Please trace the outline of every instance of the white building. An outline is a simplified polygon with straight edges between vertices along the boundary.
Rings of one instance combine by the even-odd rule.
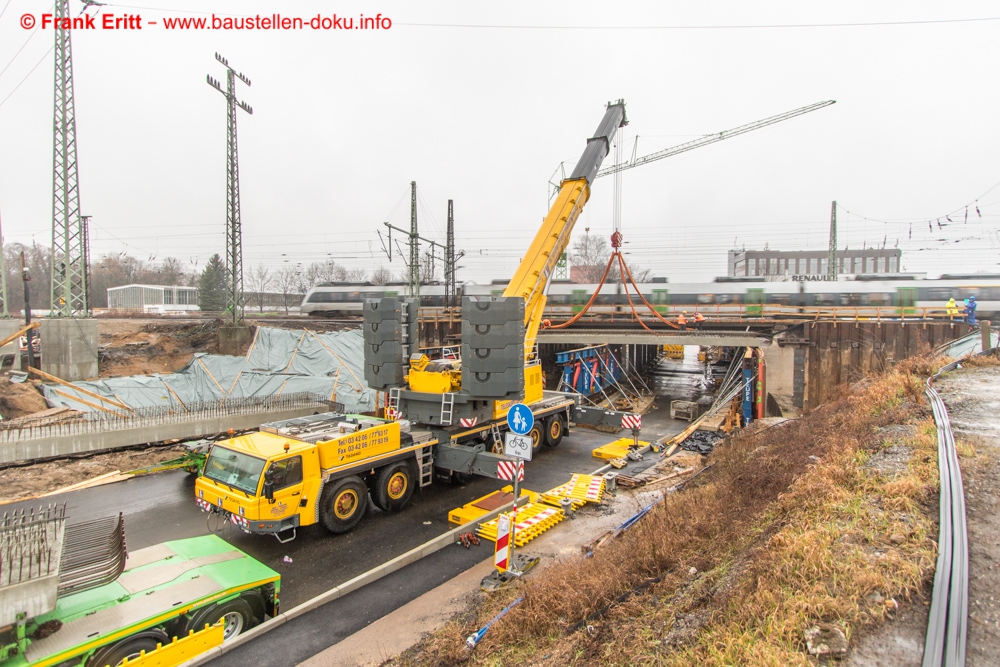
[[[108,310],[120,310],[137,311],[147,313],[167,313],[199,310],[197,288],[192,287],[131,284],[107,289],[108,303]]]

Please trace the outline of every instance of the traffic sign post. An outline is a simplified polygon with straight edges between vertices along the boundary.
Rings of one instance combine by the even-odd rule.
[[[534,425],[534,416],[530,409],[522,403],[515,403],[509,409],[507,415],[507,421],[510,432],[505,435],[505,455],[519,459],[513,477],[513,489],[514,497],[512,515],[512,523],[510,533],[510,550],[513,555],[516,532],[517,511],[520,489],[520,483],[523,479],[524,460],[531,460],[532,442],[529,434]],[[513,561],[509,570],[515,574],[520,573]]]

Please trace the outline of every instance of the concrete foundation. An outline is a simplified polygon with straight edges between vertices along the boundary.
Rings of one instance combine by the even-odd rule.
[[[230,326],[220,326],[219,333],[219,352],[224,355],[239,356],[245,352],[245,348],[250,342],[254,333],[254,327],[250,326]]]
[[[5,338],[20,329],[24,326],[23,320],[13,319],[0,319],[0,339]],[[15,340],[0,348],[0,360],[5,356],[16,356],[19,352],[19,339]]]
[[[768,396],[776,402],[782,416],[790,417],[797,416],[802,406],[802,391],[803,387],[799,387],[797,404],[795,400],[796,392],[796,354],[799,358],[798,364],[804,369],[804,356],[802,350],[788,346],[779,345],[778,341],[773,341],[770,345],[764,346],[763,350],[766,368],[765,383]],[[799,382],[804,381],[804,374],[800,374]]]
[[[43,319],[37,332],[41,334],[41,370],[67,381],[75,381],[95,378],[99,376],[98,361],[99,331],[97,319],[60,319]]]
[[[317,413],[329,409],[324,406],[315,405],[260,412],[250,414],[193,416],[187,419],[142,425],[135,428],[61,435],[21,441],[0,443],[0,464],[85,453],[177,439],[191,439],[223,433],[230,429],[244,429],[255,428],[264,423],[300,417]]]

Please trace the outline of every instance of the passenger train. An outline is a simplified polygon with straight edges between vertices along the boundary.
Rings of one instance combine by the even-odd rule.
[[[1000,274],[946,274],[936,279],[929,279],[920,274],[841,275],[838,281],[815,280],[766,281],[762,278],[717,278],[711,283],[671,283],[655,279],[651,282],[638,284],[643,296],[661,312],[681,309],[726,312],[737,306],[773,305],[778,306],[824,308],[927,308],[942,309],[949,298],[955,298],[960,308],[964,299],[974,296],[978,304],[977,317],[993,318],[1000,310]],[[376,285],[368,283],[324,283],[310,289],[304,298],[299,311],[312,316],[360,315],[364,299],[408,295],[407,283]],[[557,311],[577,310],[589,301],[597,285],[553,280],[548,289],[548,306]],[[439,282],[420,286],[420,302],[423,307],[446,307],[445,286]],[[629,306],[626,295],[621,285],[605,284],[595,301],[594,306]],[[495,281],[488,285],[466,283],[458,287],[459,296],[500,296],[508,281]]]

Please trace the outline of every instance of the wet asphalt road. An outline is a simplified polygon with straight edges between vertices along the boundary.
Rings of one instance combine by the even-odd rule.
[[[479,478],[459,487],[440,481],[415,493],[410,504],[401,512],[385,513],[371,506],[362,522],[349,534],[333,536],[318,525],[301,528],[295,541],[282,545],[272,537],[246,534],[229,524],[218,525],[217,517],[202,512],[194,503],[194,477],[182,471],[174,471],[45,498],[47,502],[65,502],[70,524],[124,512],[128,546],[131,551],[165,541],[207,534],[216,530],[221,537],[282,574],[282,605],[286,610],[454,528],[446,519],[449,511],[507,484],[498,480]],[[555,450],[542,446],[527,466],[524,487],[541,492],[563,483],[575,472],[590,473],[602,464],[591,456],[591,450],[618,437],[576,427]],[[4,510],[40,504],[38,500],[4,506]],[[683,422],[675,422],[674,433],[683,428]],[[292,559],[291,563],[284,562],[285,555]]]
[[[129,550],[133,551],[160,542],[217,532],[221,537],[282,574],[281,608],[288,610],[455,527],[447,522],[447,512],[506,484],[498,480],[479,478],[460,486],[440,482],[416,492],[407,508],[398,513],[384,513],[370,505],[366,518],[350,533],[334,537],[318,525],[299,529],[296,541],[283,545],[271,537],[245,534],[229,524],[220,527],[194,504],[194,477],[180,470],[60,495],[45,500],[66,503],[70,524],[124,512]],[[488,557],[488,541],[473,549],[447,548],[374,583],[300,617],[210,663],[214,665],[294,665],[341,640]],[[604,463],[591,456],[591,450],[628,433],[612,435],[575,427],[555,450],[542,446],[527,466],[524,487],[540,492],[566,482],[574,472],[590,473]],[[669,405],[665,399],[643,418],[643,441],[680,432],[688,423],[669,419]],[[689,362],[665,362],[672,366],[690,367]],[[7,506],[4,510],[24,505],[39,504],[35,501]],[[668,393],[658,381],[657,393]],[[669,387],[669,393],[677,398],[677,388]]]

